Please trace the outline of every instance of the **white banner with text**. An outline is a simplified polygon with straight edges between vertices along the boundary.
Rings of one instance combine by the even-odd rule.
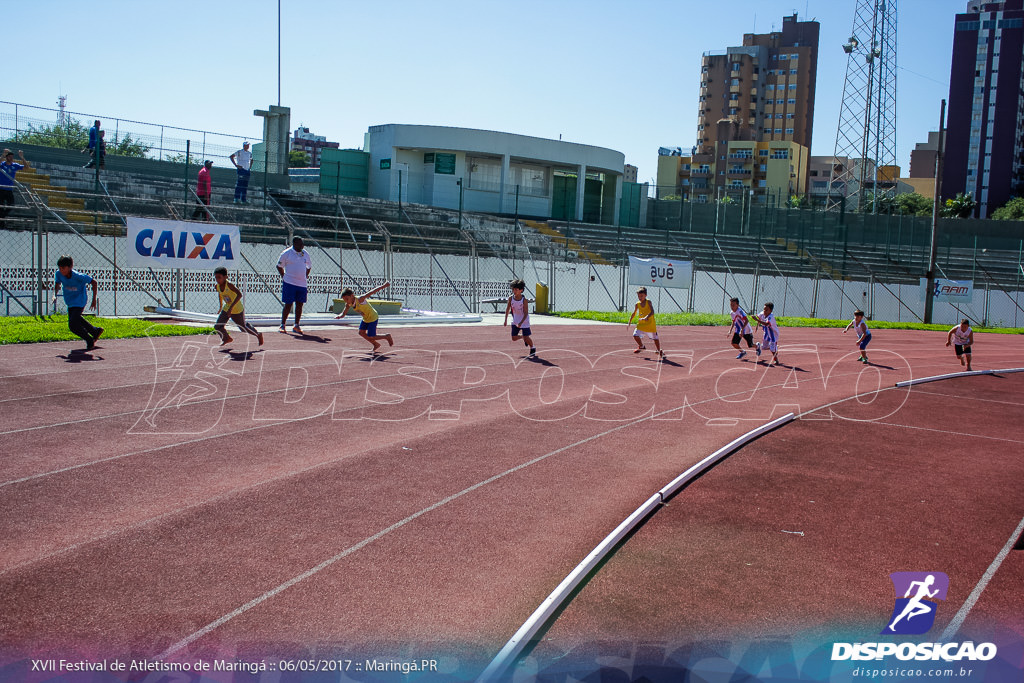
[[[127,262],[130,267],[178,268],[197,270],[212,270],[221,266],[231,269],[236,267],[241,247],[239,226],[235,225],[214,224],[133,217],[127,217],[128,252]]]
[[[660,258],[642,258],[629,255],[629,281],[631,285],[653,286],[671,288],[689,289],[692,281],[692,262]]]

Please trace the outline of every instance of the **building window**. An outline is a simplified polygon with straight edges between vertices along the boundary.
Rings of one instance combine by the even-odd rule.
[[[548,169],[542,166],[521,164],[510,164],[510,179],[506,186],[518,186],[520,194],[530,196],[543,197],[548,195]]]
[[[789,159],[789,149],[773,149],[771,150],[770,159]]]
[[[783,131],[782,130],[781,128],[776,128],[775,127],[774,132],[777,135],[781,135]]]
[[[794,98],[789,98],[787,102],[789,103],[787,104],[791,104],[795,105],[796,103],[796,99]]]
[[[786,116],[787,119],[793,119],[795,118],[795,114],[793,113],[787,113]]]
[[[794,83],[790,83],[788,87],[789,90],[796,90],[797,88],[797,84]]]
[[[501,171],[502,164],[500,159],[467,157],[466,162],[469,172],[469,188],[475,190],[500,191]]]
[[[794,129],[792,128],[788,128],[785,130],[785,134],[789,135],[793,135],[794,133]]]
[[[762,149],[760,150],[759,151],[759,156],[764,157],[768,156],[769,153],[768,150]],[[761,169],[764,170],[764,168]]]
[[[790,69],[789,74],[792,75],[797,75],[798,71],[798,69]]]

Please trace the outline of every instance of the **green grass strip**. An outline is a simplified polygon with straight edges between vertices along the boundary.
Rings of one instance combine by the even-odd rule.
[[[698,313],[658,313],[655,320],[659,326],[728,326],[732,323],[729,315]],[[559,317],[625,324],[631,314],[624,312],[567,311],[552,314]],[[789,317],[777,317],[780,327],[844,328],[851,321],[841,320]],[[929,324],[906,322],[868,321],[871,329],[892,329],[938,331],[947,332],[953,325]],[[984,328],[972,325],[975,332],[1010,334],[1024,334],[1024,328]]]
[[[40,317],[23,316],[17,317],[0,317],[0,345],[7,344],[81,340],[68,329],[68,318],[65,314]],[[92,316],[85,316],[88,321],[95,326],[104,328],[103,339],[182,336],[214,334],[213,326],[195,327],[191,326],[162,324],[131,318],[100,318]]]

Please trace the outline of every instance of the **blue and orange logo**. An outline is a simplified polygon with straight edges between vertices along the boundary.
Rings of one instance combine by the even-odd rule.
[[[932,628],[937,612],[938,600],[945,600],[949,584],[948,576],[941,572],[895,572],[890,575],[896,595],[895,604],[887,626],[880,634],[886,635],[891,634],[911,635],[925,633]]]

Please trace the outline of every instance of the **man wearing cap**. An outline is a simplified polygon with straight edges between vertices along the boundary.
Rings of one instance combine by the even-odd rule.
[[[206,160],[203,166],[198,173],[196,192],[200,205],[196,207],[192,215],[192,220],[199,218],[204,221],[208,221],[211,217],[205,207],[210,205],[212,190],[212,184],[209,171],[213,164],[212,160]]]
[[[246,140],[242,145],[242,149],[238,150],[229,157],[236,169],[237,173],[236,185],[234,195],[234,204],[247,203],[247,191],[251,170],[252,155],[249,149],[250,143]]]

